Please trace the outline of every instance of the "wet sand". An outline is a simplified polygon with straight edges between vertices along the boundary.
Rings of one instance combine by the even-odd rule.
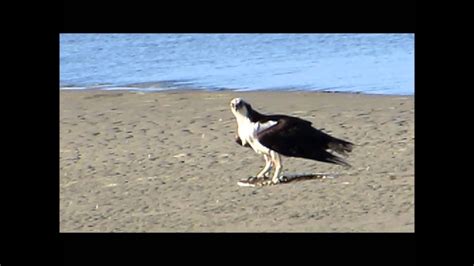
[[[143,93],[116,91],[60,91],[60,232],[414,232],[414,98],[410,96],[384,96],[352,94],[297,92],[204,92],[194,91]],[[263,158],[249,149],[237,145],[234,141],[236,122],[229,108],[229,101],[235,97],[243,97],[259,112],[295,115],[312,122],[314,126],[334,136],[357,144],[347,160],[353,167],[349,169],[339,166],[296,158],[283,158],[283,170],[286,174],[309,173],[338,173],[338,178],[309,180],[267,187],[238,187],[237,181],[257,173],[264,165]]]

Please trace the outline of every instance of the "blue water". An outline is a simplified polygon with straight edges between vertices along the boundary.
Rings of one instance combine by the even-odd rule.
[[[246,90],[314,90],[384,94],[410,95],[414,94],[414,34],[409,34],[60,34],[60,89],[98,88],[105,89],[124,89],[150,91],[169,89]]]

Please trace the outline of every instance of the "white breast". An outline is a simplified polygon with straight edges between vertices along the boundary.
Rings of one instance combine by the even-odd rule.
[[[269,128],[278,123],[275,121],[269,121],[265,123],[258,123],[260,122],[252,123],[250,120],[247,119],[238,121],[238,133],[243,145],[247,143],[253,148],[253,150],[259,154],[269,154],[270,150],[259,142],[257,138],[257,134],[262,131]]]

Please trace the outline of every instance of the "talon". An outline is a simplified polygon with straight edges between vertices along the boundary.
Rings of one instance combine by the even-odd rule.
[[[255,176],[251,176],[247,178],[247,181],[251,181],[256,179],[258,177]]]

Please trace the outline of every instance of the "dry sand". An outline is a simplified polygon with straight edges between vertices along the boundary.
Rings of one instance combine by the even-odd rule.
[[[298,92],[170,92],[148,93],[97,91],[60,91],[60,232],[368,232],[414,232],[414,98],[410,96],[391,96]],[[238,146],[234,141],[236,124],[228,103],[235,97],[241,97],[250,102],[255,109],[264,113],[291,114],[312,121],[314,126],[336,137],[346,139],[358,145],[347,160],[354,166],[349,169],[329,164],[296,158],[283,158],[284,172],[288,174],[319,172],[341,174],[335,179],[311,180],[260,188],[239,187],[236,181],[257,173],[264,165],[263,158],[249,149]]]

